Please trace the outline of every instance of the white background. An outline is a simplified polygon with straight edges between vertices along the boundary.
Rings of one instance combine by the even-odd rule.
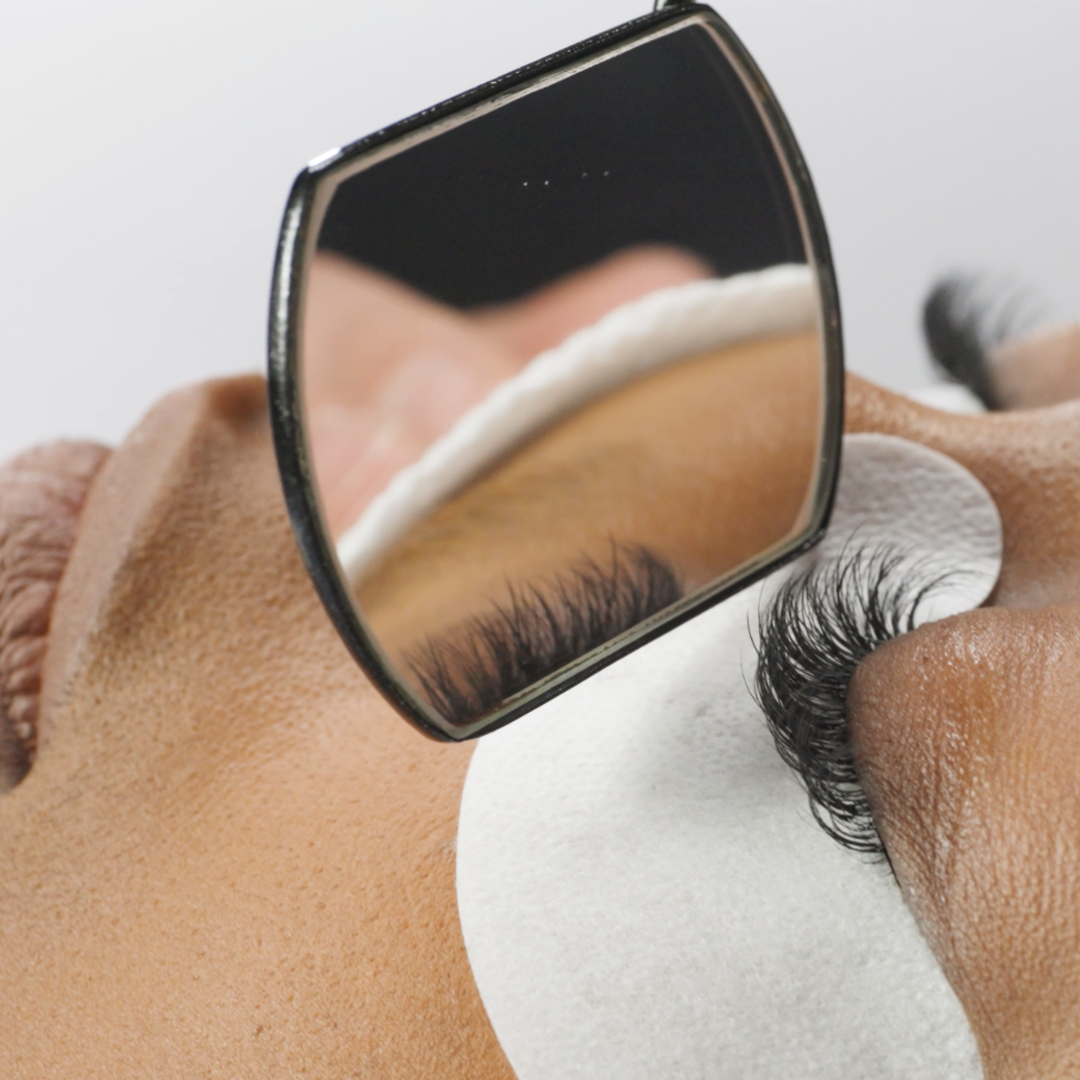
[[[202,377],[262,367],[269,274],[279,216],[293,174],[311,157],[456,92],[643,12],[650,0],[198,0],[168,4],[136,0],[38,0],[7,7],[0,38],[0,457],[54,435],[87,435],[115,442],[165,390]],[[840,280],[850,367],[895,387],[918,385],[929,377],[917,331],[918,303],[935,275],[954,268],[984,269],[1031,287],[1049,317],[1080,315],[1080,135],[1079,4],[1062,0],[729,0],[718,5],[758,60],[780,97],[810,164],[831,233]]]

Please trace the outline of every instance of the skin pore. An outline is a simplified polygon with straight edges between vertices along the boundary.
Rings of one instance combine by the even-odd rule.
[[[0,801],[4,1029],[0,1057],[8,1076],[285,1075],[509,1075],[470,981],[455,914],[453,872],[456,802],[469,752],[428,742],[407,728],[369,686],[326,620],[295,550],[275,474],[261,380],[243,378],[166,398],[105,465],[86,503],[76,544],[54,609],[36,763],[25,781]]]
[[[299,561],[280,494],[260,380],[239,378],[180,392],[161,403],[103,466],[90,488],[52,612],[40,702],[37,758],[25,781],[0,798],[0,943],[6,963],[0,989],[0,1070],[6,1076],[347,1076],[507,1078],[513,1076],[483,1013],[461,940],[453,890],[456,818],[471,747],[434,744],[416,735],[371,688],[335,634]],[[992,606],[921,629],[875,652],[856,675],[851,719],[858,758],[899,882],[971,1020],[990,1079],[1075,1075],[1080,1037],[1080,854],[1075,845],[1080,806],[1073,713],[1080,661],[1080,403],[975,418],[941,415],[852,377],[848,382],[847,429],[891,433],[931,445],[961,462],[986,485],[1002,513],[1006,560]]]

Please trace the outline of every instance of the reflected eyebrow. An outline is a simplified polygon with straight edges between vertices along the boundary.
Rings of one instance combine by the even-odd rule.
[[[932,572],[893,547],[885,545],[870,551],[856,549],[785,584],[761,616],[754,696],[765,717],[781,758],[794,770],[808,794],[813,817],[829,836],[846,848],[889,861],[856,772],[847,709],[849,687],[857,667],[874,649],[915,628],[919,606],[927,597],[946,582],[951,575]]]
[[[406,654],[405,661],[431,703],[451,722],[464,725],[502,705],[506,700],[679,600],[683,591],[672,568],[647,548],[637,545],[621,545],[612,541],[607,565],[583,556],[567,575],[560,575],[542,585],[508,585],[509,601],[493,604],[489,613],[471,617],[447,633],[427,638],[422,645]]]

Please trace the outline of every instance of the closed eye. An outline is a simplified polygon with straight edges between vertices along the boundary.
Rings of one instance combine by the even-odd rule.
[[[478,719],[523,690],[679,600],[684,593],[672,568],[645,546],[612,544],[606,564],[584,557],[569,572],[541,585],[508,585],[509,601],[493,604],[491,612],[468,619],[446,634],[430,638],[405,656],[405,662],[433,706],[449,721],[460,725]]]
[[[807,791],[813,816],[826,833],[845,847],[887,861],[887,855],[875,825],[868,800],[857,775],[847,712],[849,686],[859,663],[878,647],[916,627],[919,607],[932,592],[946,584],[951,576],[911,562],[904,551],[885,546],[872,550],[852,549],[836,560],[787,582],[762,614],[754,692],[782,759],[793,769]]]

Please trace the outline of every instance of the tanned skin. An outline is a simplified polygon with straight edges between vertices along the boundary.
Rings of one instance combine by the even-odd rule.
[[[93,476],[51,613],[32,769],[0,802],[0,1075],[16,1078],[190,1076],[436,1077],[505,1080],[513,1075],[485,1016],[462,943],[453,887],[456,820],[471,747],[431,743],[412,731],[374,691],[335,635],[299,559],[280,495],[261,380],[249,378],[207,384],[164,400]],[[882,648],[856,674],[851,718],[859,764],[897,879],[970,1019],[989,1080],[1075,1077],[1080,1067],[1080,724],[1080,403],[985,417],[947,417],[852,378],[848,385],[848,429],[889,432],[933,446],[966,465],[985,483],[1003,515],[1006,562],[991,606],[922,629]]]

